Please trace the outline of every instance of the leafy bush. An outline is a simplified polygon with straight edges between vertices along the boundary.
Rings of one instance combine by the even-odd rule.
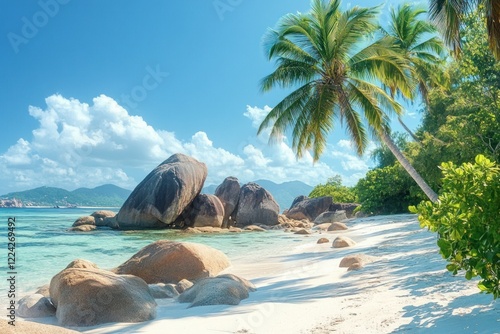
[[[342,181],[341,176],[337,175],[328,179],[327,184],[319,184],[313,189],[309,195],[312,198],[326,196],[331,196],[335,202],[346,203],[353,203],[357,201],[357,198],[353,188],[348,187],[342,185]]]
[[[447,269],[455,274],[460,270],[465,270],[466,280],[478,276],[482,277],[477,286],[483,292],[493,294],[494,299],[500,296],[500,170],[496,164],[479,154],[475,160],[476,164],[464,163],[461,167],[457,167],[452,163],[442,163],[442,169],[444,174],[442,191],[438,203],[423,202],[416,207],[409,208],[414,212],[418,213],[421,226],[437,232],[439,236],[438,244],[442,256],[449,261]]]
[[[361,211],[374,214],[385,214],[408,213],[408,205],[417,204],[423,199],[421,192],[417,189],[418,187],[405,171],[398,165],[375,169],[368,172],[364,178],[360,180],[356,186],[356,190],[361,206]]]

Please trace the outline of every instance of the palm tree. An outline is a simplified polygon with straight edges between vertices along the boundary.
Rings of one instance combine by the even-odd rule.
[[[410,65],[412,72],[412,77],[416,82],[416,86],[422,98],[427,102],[429,89],[433,87],[446,85],[447,81],[443,71],[445,50],[443,42],[435,36],[436,28],[426,20],[422,20],[418,17],[426,13],[425,9],[416,7],[409,4],[405,4],[391,9],[391,20],[387,29],[382,29],[382,31],[387,38],[391,39],[393,44],[398,47],[403,56]],[[417,143],[421,143],[416,136],[406,125],[399,115],[398,120],[403,127]],[[397,86],[391,85],[390,90],[393,97],[397,91]]]
[[[496,0],[429,0],[430,18],[434,21],[443,35],[445,40],[454,51],[459,55],[461,47],[460,26],[465,15],[470,13],[476,9],[480,9],[485,15],[490,48],[497,59],[500,59],[500,1]]]
[[[288,14],[281,19],[276,29],[268,32],[265,39],[265,44],[268,57],[277,61],[277,67],[274,72],[264,78],[261,83],[262,90],[267,91],[276,86],[287,88],[297,88],[274,107],[260,125],[259,133],[272,123],[271,140],[280,138],[288,128],[292,128],[292,146],[300,158],[306,150],[312,149],[314,161],[318,160],[326,145],[327,136],[333,129],[336,121],[344,122],[358,154],[362,155],[368,142],[366,129],[363,119],[368,123],[370,129],[382,139],[391,150],[395,150],[398,159],[431,200],[437,200],[437,196],[399,151],[387,134],[389,119],[388,115],[384,110],[402,113],[402,107],[382,88],[377,83],[390,87],[394,84],[403,96],[411,99],[414,88],[408,64],[388,38],[382,38],[370,44],[366,37],[376,32],[378,28],[377,20],[378,8],[361,8],[357,7],[344,11],[340,10],[340,0],[313,0],[310,13]]]

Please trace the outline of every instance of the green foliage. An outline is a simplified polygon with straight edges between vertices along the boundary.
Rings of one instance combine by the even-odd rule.
[[[422,194],[415,183],[403,169],[400,165],[394,165],[375,169],[368,172],[365,178],[361,179],[356,186],[356,190],[362,211],[367,213],[380,214],[389,214],[404,213],[408,212],[408,206],[418,203],[424,198]]]
[[[494,161],[500,162],[500,62],[496,62],[488,47],[484,23],[478,15],[471,15],[464,20],[462,57],[449,63],[447,70],[451,84],[449,89],[435,88],[430,91],[428,107],[424,111],[422,124],[418,132],[418,136],[421,140],[421,145],[414,145],[410,144],[405,153],[412,161],[415,168],[424,175],[429,185],[435,189],[440,189],[442,175],[438,167],[441,163],[450,161],[458,165],[466,162],[473,161],[476,155],[481,154]]]
[[[317,185],[308,196],[312,198],[326,196],[331,196],[335,202],[346,203],[352,203],[357,202],[357,197],[353,188],[342,185],[342,181],[341,176],[337,175],[328,179],[327,183]]]
[[[477,276],[482,277],[477,286],[482,292],[491,293],[495,299],[500,296],[500,168],[482,155],[478,155],[475,160],[476,164],[464,163],[461,167],[457,167],[452,163],[443,163],[442,168],[444,176],[442,192],[437,203],[423,202],[416,207],[411,208],[412,212],[418,213],[421,226],[437,232],[439,236],[438,245],[443,258],[447,259],[449,263],[446,268],[455,274],[460,270],[465,270],[465,278],[470,279]]]

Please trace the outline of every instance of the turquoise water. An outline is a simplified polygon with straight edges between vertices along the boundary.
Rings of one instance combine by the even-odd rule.
[[[7,269],[7,229],[8,217],[16,217],[16,263],[18,296],[34,290],[39,286],[49,283],[51,278],[65,267],[68,263],[77,258],[82,258],[93,262],[102,268],[113,268],[124,262],[144,246],[161,239],[202,243],[221,250],[233,261],[254,261],[259,258],[259,254],[270,254],[279,255],[280,250],[284,251],[304,242],[303,237],[278,231],[259,232],[230,233],[220,234],[189,234],[174,230],[134,231],[116,231],[109,229],[103,229],[90,232],[72,232],[66,231],[78,217],[88,215],[97,210],[110,208],[80,208],[64,209],[42,208],[18,208],[12,209],[0,208],[0,244],[3,248],[0,252],[0,272],[1,282],[6,282]],[[0,284],[1,300],[6,298],[7,283]],[[110,209],[116,212],[117,208]]]

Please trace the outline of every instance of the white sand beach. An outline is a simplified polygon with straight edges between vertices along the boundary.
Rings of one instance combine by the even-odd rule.
[[[76,328],[82,332],[91,334],[112,333],[317,333],[421,333],[500,333],[500,304],[489,295],[480,294],[476,286],[477,281],[468,281],[460,275],[454,276],[445,270],[446,261],[440,257],[436,243],[436,235],[420,228],[415,216],[409,215],[377,217],[354,220],[347,222],[349,229],[345,231],[306,235],[306,242],[297,247],[290,246],[289,250],[255,259],[254,263],[233,260],[232,266],[225,271],[251,280],[259,288],[237,306],[207,306],[188,308],[188,304],[181,304],[171,299],[158,299],[157,319],[148,322],[131,324],[120,323],[88,328]],[[348,271],[338,267],[343,256],[358,253],[374,256],[374,262],[366,264],[361,270]],[[335,249],[331,246],[333,239],[339,235],[348,236],[356,242],[354,247]],[[316,243],[320,237],[327,237],[331,242],[323,244]]]

